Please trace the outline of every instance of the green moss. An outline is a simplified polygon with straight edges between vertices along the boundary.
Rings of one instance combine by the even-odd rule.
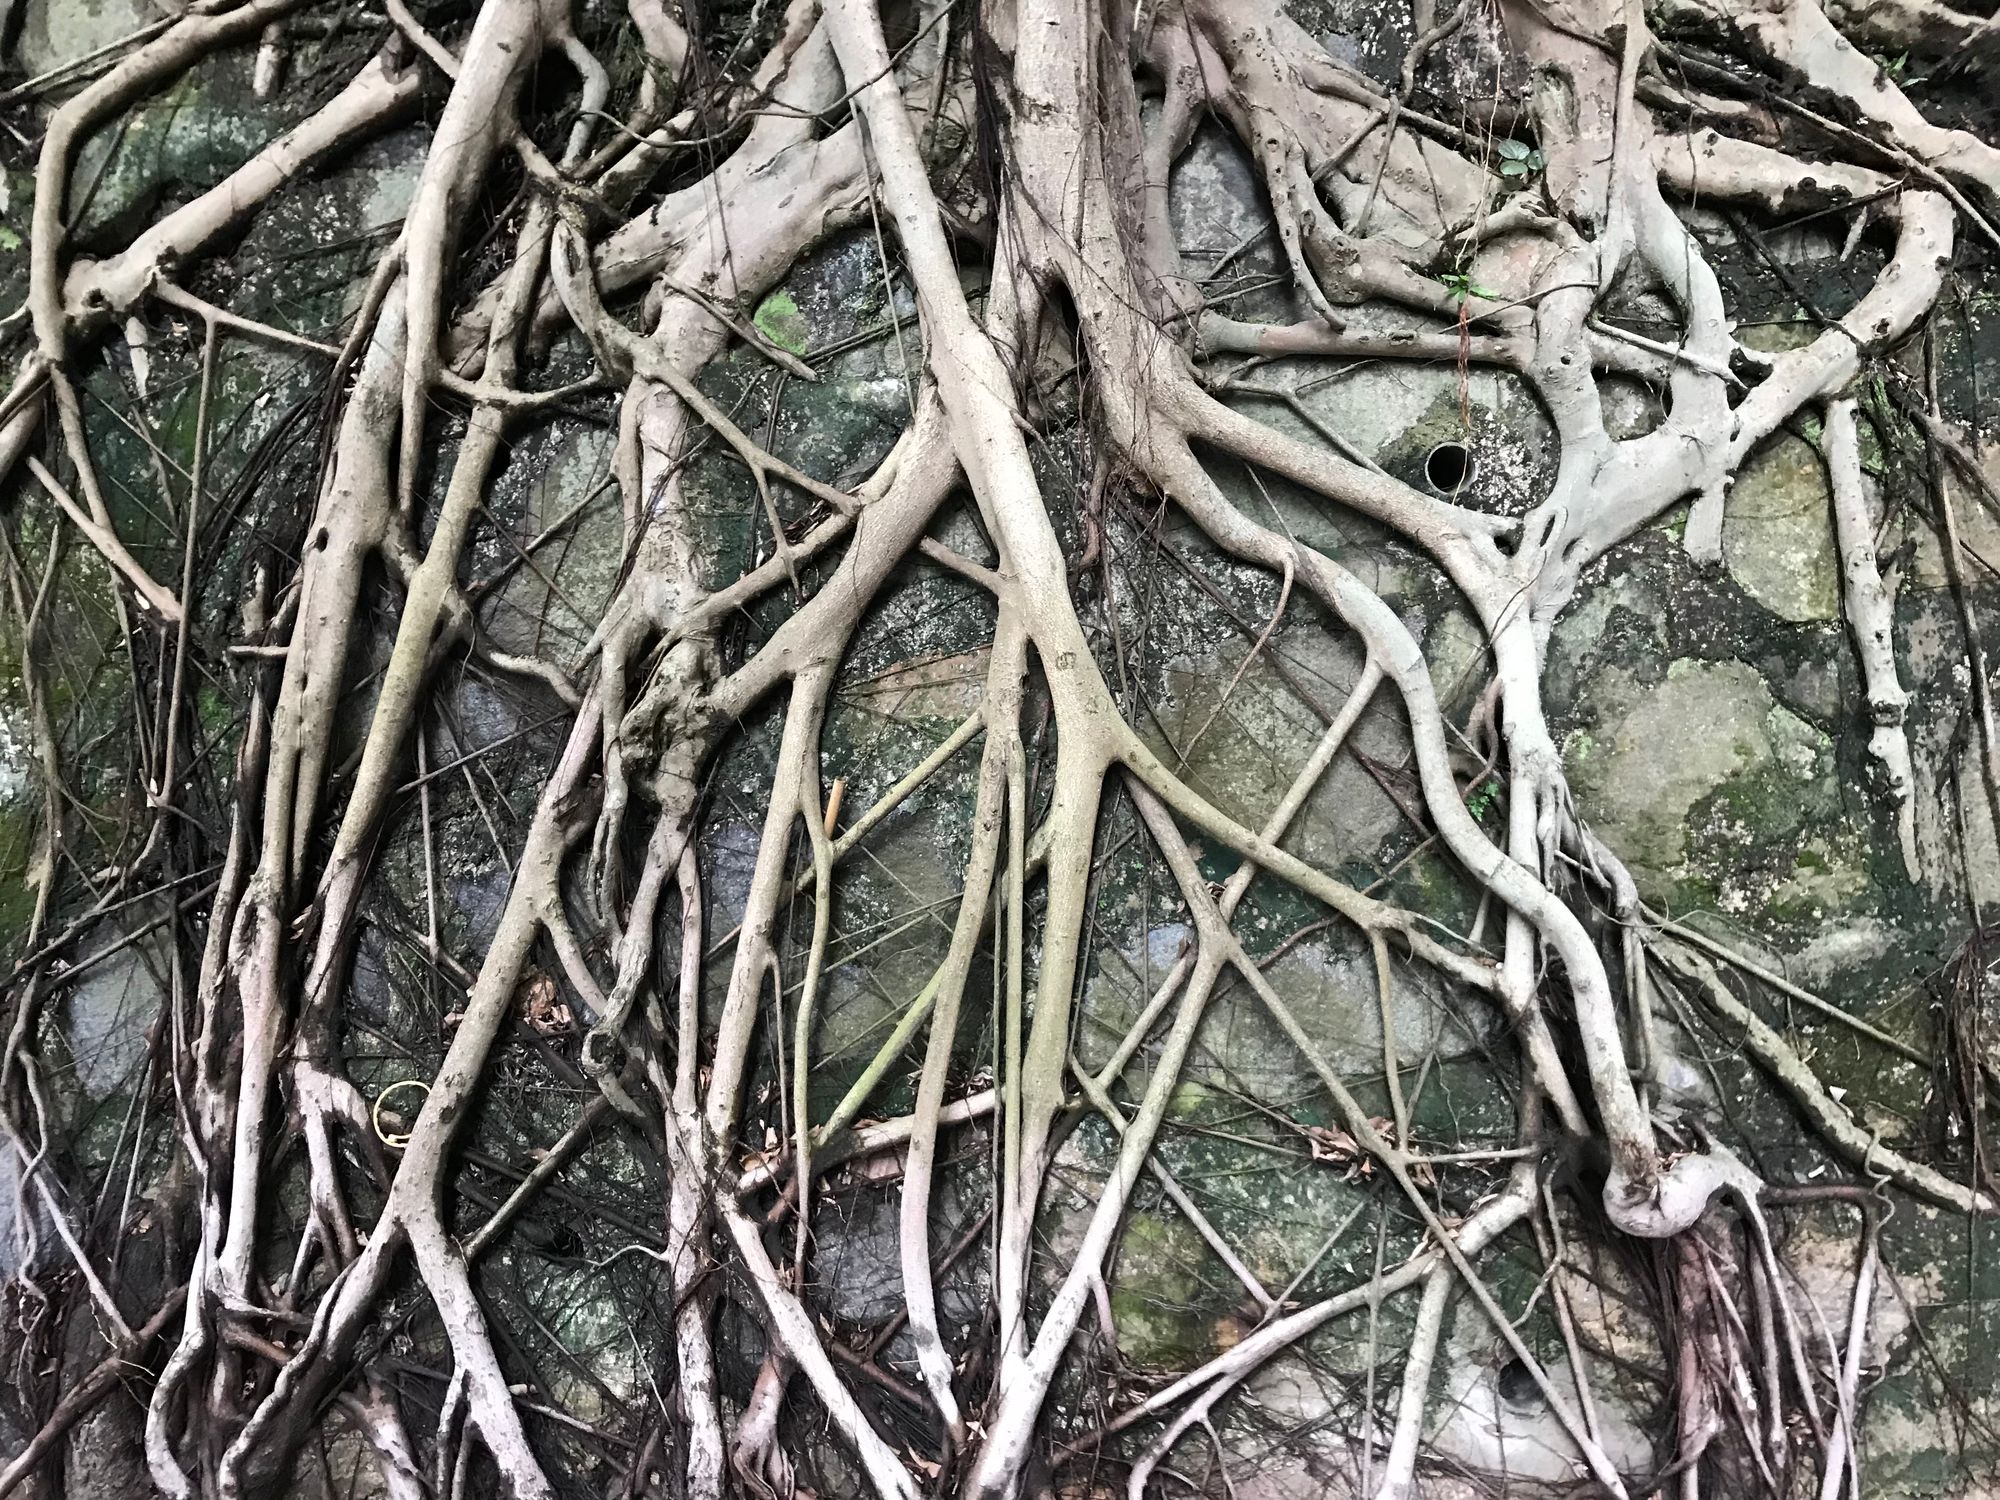
[[[0,950],[4,950],[25,927],[33,911],[34,898],[26,878],[28,865],[34,856],[37,823],[36,816],[24,808],[0,805]]]
[[[1802,814],[1799,783],[1784,773],[1772,774],[1768,765],[1750,774],[1730,779],[1715,790],[1705,808],[1697,807],[1692,823],[1698,828],[1721,817],[1723,827],[1716,831],[1729,841],[1749,848],[1796,831]],[[1756,751],[1739,743],[1737,753],[1747,763],[1752,763]]]
[[[1126,1229],[1111,1301],[1121,1355],[1132,1364],[1148,1368],[1185,1368],[1213,1354],[1217,1342],[1214,1312],[1204,1305],[1202,1266],[1214,1258],[1195,1230],[1180,1218],[1134,1212]]]
[[[804,354],[808,346],[806,323],[791,292],[782,288],[766,297],[753,316],[758,329],[776,345],[795,354]]]
[[[1672,882],[1667,909],[1670,913],[1683,916],[1693,912],[1713,910],[1720,905],[1720,892],[1715,882],[1705,875],[1691,874]]]
[[[203,681],[197,696],[197,713],[202,727],[212,736],[221,735],[227,731],[234,719],[234,706],[226,695],[213,682]]]

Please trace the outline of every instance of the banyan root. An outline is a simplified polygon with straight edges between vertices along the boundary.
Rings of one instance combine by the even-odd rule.
[[[1924,776],[1880,482],[1863,466],[1863,393],[1906,390],[1949,277],[2000,241],[2000,150],[1927,112],[1861,45],[1940,57],[1992,41],[1992,23],[1932,3],[1415,6],[1420,38],[1386,84],[1335,56],[1275,0],[796,1],[743,15],[637,0],[608,12],[547,0],[363,12],[300,0],[202,4],[8,94],[42,131],[0,431],[5,597],[35,783],[25,942],[6,973],[0,1111],[23,1246],[9,1312],[38,1344],[27,1446],[0,1468],[0,1493],[52,1479],[79,1424],[137,1392],[152,1485],[189,1500],[279,1494],[338,1447],[398,1500],[482,1493],[1021,1495],[1229,1491],[1244,1389],[1348,1314],[1409,1330],[1404,1363],[1314,1430],[1380,1500],[1419,1494],[1450,1338],[1483,1337],[1547,1408],[1547,1439],[1602,1494],[1734,1486],[1855,1491],[1867,1452],[1865,1346],[1901,1197],[1980,1217],[2000,1211],[1982,1155],[1969,1183],[1876,1132],[1688,929],[1657,916],[1571,786],[1544,698],[1552,633],[1596,565],[1672,514],[1695,568],[1719,564],[1737,475],[1778,431],[1817,414],[1874,793],[1915,878]],[[1280,1155],[1373,1184],[1383,1213],[1372,1270],[1346,1276],[1253,1250],[1176,1156],[1226,1030],[1248,1016],[1297,1064],[1308,1098],[1241,1101]],[[1465,422],[1474,372],[1500,371],[1548,419],[1549,477],[1505,507],[1399,479],[1311,398],[1375,363],[1451,371]],[[409,208],[326,329],[240,297],[212,261],[322,169],[421,118]],[[107,924],[143,909],[170,961],[130,1120],[107,1170],[66,1139],[49,1042]],[[89,216],[99,150],[158,95],[234,64],[293,123],[196,190],[140,196],[122,246]],[[1823,217],[1848,237],[1853,298],[1777,351],[1750,348],[1696,202],[1764,222]],[[1182,1218],[1241,1305],[1215,1355],[1147,1387],[1118,1348],[1135,1223]],[[1853,1181],[1804,1185],[1760,1178],[1720,1118],[1668,1107],[1675,1016],[1739,1050]],[[964,698],[860,799],[846,729],[909,600],[939,586]],[[1663,1409],[1652,1472],[1621,1472],[1582,1267],[1645,1260],[1659,1272]],[[1436,1069],[1399,1032],[1412,982],[1489,1011],[1477,1059],[1518,1113],[1506,1145],[1431,1140]],[[1154,696],[1161,559],[1178,562],[1243,630],[1207,716],[1179,743]],[[1224,807],[1187,769],[1271,683],[1323,724],[1272,806]],[[1409,815],[1408,859],[1365,891],[1346,878],[1376,850],[1307,857],[1298,827],[1357,757]],[[1817,1328],[1779,1226],[1807,1192],[1863,1208],[1844,1335]],[[1370,1076],[1349,1077],[1276,959],[1322,939],[1361,954]],[[1127,955],[1106,892],[1129,865],[1186,937],[1109,1026],[1100,979]],[[585,420],[606,428],[602,483],[524,541],[511,530],[521,474]],[[880,1199],[899,1306],[874,1329],[836,1322],[829,1297],[859,1194]],[[857,874],[918,825],[955,851],[949,895],[872,928]],[[1233,245],[1188,243],[1186,161],[1228,140],[1266,222]],[[618,1295],[619,1388],[532,1278],[582,1267]],[[309,363],[317,386],[282,423],[218,421],[248,352]],[[836,341],[786,297],[809,256],[835,259],[876,322]],[[103,635],[121,723],[91,740],[64,642],[76,616]],[[1482,636],[1461,693],[1411,602],[1436,592]],[[790,404],[807,387],[875,435],[836,465]],[[464,942],[462,821],[505,886]],[[490,744],[462,734],[463,684],[533,709]],[[527,579],[583,621],[575,641],[512,618]],[[160,319],[193,326],[192,424],[167,415],[177,352]],[[1605,399],[1635,380],[1662,398],[1648,431],[1614,433]],[[1460,878],[1473,916],[1455,927],[1417,905],[1436,865]],[[379,1007],[380,950],[415,964],[423,1002]],[[1926,366],[1925,432],[1977,484],[1978,454],[1949,433]],[[1497,1270],[1519,1244],[1547,1273],[1524,1306]],[[874,956],[909,937],[927,960],[901,989]],[[496,1146],[523,1093],[561,1117]],[[1333,705],[1300,660],[1357,663]],[[1359,744],[1370,719],[1406,738],[1400,766]],[[848,1008],[873,983],[887,1011],[857,1042]],[[616,546],[571,547],[600,496]],[[104,801],[111,744],[141,792]],[[596,606],[570,598],[577,565],[601,567]],[[1922,1052],[1858,1020],[1900,1067]],[[1309,913],[1273,952],[1263,922]],[[147,494],[115,466],[137,440]]]

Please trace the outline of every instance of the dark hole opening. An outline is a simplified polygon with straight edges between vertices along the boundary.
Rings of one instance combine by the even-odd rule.
[[[1462,443],[1448,442],[1440,444],[1432,450],[1426,461],[1425,474],[1429,483],[1440,492],[1450,493],[1458,490],[1472,477],[1473,461],[1470,450]]]
[[[1540,1388],[1522,1360],[1515,1358],[1502,1365],[1497,1373],[1496,1382],[1499,1395],[1509,1404],[1518,1408],[1536,1408],[1542,1405],[1543,1398]]]

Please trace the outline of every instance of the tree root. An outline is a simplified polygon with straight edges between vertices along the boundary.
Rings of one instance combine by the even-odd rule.
[[[1419,6],[1421,39],[1388,92],[1325,53],[1278,5],[1020,0],[973,19],[921,5],[893,53],[875,0],[796,0],[756,61],[657,0],[631,5],[630,69],[560,0],[488,0],[462,26],[388,5],[391,45],[218,183],[97,260],[72,255],[71,176],[95,132],[224,47],[252,48],[261,97],[309,50],[293,47],[302,0],[193,8],[104,68],[47,118],[30,227],[29,326],[0,420],[0,480],[20,469],[63,515],[36,582],[11,532],[6,569],[43,789],[27,953],[10,979],[0,1123],[22,1166],[23,1224],[52,1230],[112,1356],[73,1379],[0,1486],[23,1482],[178,1315],[181,1330],[153,1388],[144,1449],[168,1494],[270,1493],[330,1409],[369,1447],[387,1494],[558,1493],[486,1275],[604,1118],[658,1171],[664,1233],[621,1222],[662,1269],[672,1396],[633,1443],[625,1493],[670,1467],[669,1489],[703,1500],[811,1483],[805,1420],[835,1432],[879,1496],[1021,1495],[1047,1449],[1053,1400],[1093,1307],[1115,1351],[1110,1277],[1139,1178],[1150,1171],[1250,1300],[1246,1334],[1200,1368],[1119,1410],[1069,1454],[1164,1419],[1135,1453],[1127,1491],[1142,1496],[1264,1365],[1336,1318],[1366,1309],[1371,1348],[1360,1470],[1377,1500],[1413,1493],[1441,1338],[1460,1289],[1537,1386],[1595,1487],[1628,1494],[1585,1368],[1558,1163],[1604,1157],[1603,1216],[1588,1232],[1653,1242],[1675,1338],[1673,1458],[1650,1482],[1858,1490],[1861,1355],[1886,1271],[1875,1196],[1837,1369],[1809,1357],[1763,1182],[1721,1141],[1663,1106],[1658,1000],[1686,999],[1870,1182],[1963,1213],[2000,1212],[1984,1189],[1887,1149],[1590,834],[1563,771],[1542,698],[1550,634],[1587,567],[1686,504],[1688,552],[1719,558],[1731,482],[1762,442],[1823,408],[1842,598],[1907,869],[1915,873],[1914,773],[1876,521],[1864,491],[1854,384],[1907,338],[1937,302],[1962,220],[1990,239],[2000,151],[1969,131],[1934,124],[1842,34],[1967,47],[1991,24],[1927,3],[1685,0],[1650,20],[1698,23],[1800,96],[1758,104],[1750,75],[1686,57],[1664,75],[1637,5],[1614,16]],[[1278,1294],[1160,1157],[1171,1103],[1217,997],[1239,979],[1316,1079],[1354,1146],[1425,1228],[1402,1262],[1302,1309]],[[50,1131],[38,1022],[70,944],[160,874],[171,937],[184,938],[182,886],[203,896],[199,963],[175,959],[154,1090],[171,1099],[186,1294],[137,1329],[119,1312],[125,1223],[80,1217]],[[292,575],[258,588],[230,657],[251,683],[232,787],[207,771],[194,708],[216,610],[205,576],[219,343],[250,340],[332,361],[318,485]],[[466,580],[511,436],[608,385],[619,389],[612,463],[624,524],[623,572],[584,652],[569,660],[501,650],[486,633],[495,578]],[[431,70],[449,81],[402,230],[336,349],[187,290],[193,262],[274,200],[287,182],[407,116]],[[830,356],[786,346],[750,313],[802,256],[867,213],[908,389],[909,420],[858,486],[810,474],[702,379],[732,341],[749,348],[759,377],[832,385]],[[1532,503],[1499,515],[1395,480],[1291,384],[1251,375],[1287,358],[1409,360],[1510,371],[1551,421],[1557,470]],[[843,864],[979,735],[963,882],[929,978],[825,1119],[812,1118],[836,976],[867,955],[843,944]],[[427,723],[443,667],[470,658],[570,712],[518,851],[504,905],[471,974],[441,942]],[[845,832],[821,762],[871,608],[912,561],[972,585],[995,620],[976,707]],[[1134,712],[1115,552],[1142,488],[1277,587],[1231,679],[1170,767]],[[177,575],[119,536],[79,394],[84,357],[153,300],[204,327]],[[428,934],[416,946],[467,987],[408,1137],[375,1135],[368,1099],[347,1071],[355,954],[417,753]],[[80,535],[113,571],[145,803],[106,880],[86,869],[44,636],[65,535]],[[1287,848],[1287,835],[1387,683],[1413,753],[1407,810],[1429,847],[1470,880],[1481,914],[1466,936],[1362,891]],[[1668,200],[1723,198],[1749,212],[1857,214],[1893,230],[1889,259],[1849,310],[1803,345],[1754,356],[1691,222]],[[1251,672],[1324,618],[1362,661],[1360,676],[1276,806],[1240,819],[1176,768],[1239,704]],[[1364,518],[1455,589],[1484,634],[1491,680],[1464,734],[1400,612],[1340,561],[1224,489],[1228,464]],[[1421,1149],[1412,1138],[1427,1065],[1396,1045],[1396,968],[1408,963],[1491,999],[1507,1028],[1494,1055],[1522,1102],[1514,1145],[1492,1153]],[[1388,1123],[1373,1119],[1235,925],[1261,878],[1367,939]],[[557,984],[587,1021],[576,1059],[531,1036],[561,1078],[598,1094],[498,1206],[457,1180],[525,984]],[[1168,872],[1193,934],[1094,1074],[1074,1045],[1100,937],[1096,888],[1108,829],[1132,810],[1147,867]],[[1204,118],[1242,145],[1269,209],[1290,310],[1271,325],[1231,317],[1220,279],[1248,240],[1192,276],[1177,242],[1173,176]],[[834,1167],[902,1151],[897,1215],[903,1309],[850,1343],[823,1316],[824,1194]],[[705,933],[704,835],[716,827],[713,775],[750,715],[773,702],[781,723],[740,927]],[[941,1284],[976,1229],[933,1246],[948,1128],[989,1135],[990,1347],[941,1314]],[[1574,1386],[1551,1378],[1481,1260],[1531,1218]],[[373,1356],[393,1290],[451,1360],[435,1430],[412,1440],[405,1396]],[[750,476],[758,529],[735,576],[721,575],[687,484],[701,437]],[[1455,124],[1416,108],[1428,53],[1511,54],[1529,81],[1524,106],[1476,99]],[[1103,1178],[1053,1259],[1044,1184],[1066,1130],[1093,1108],[1109,1123]],[[1372,1374],[1376,1319],[1386,1298],[1420,1289],[1392,1426]],[[338,761],[377,579],[396,601],[366,722]],[[458,286],[495,185],[518,184],[509,242],[484,286]],[[1057,443],[1074,386],[1084,543],[1057,525]],[[1639,378],[1670,410],[1643,436],[1614,439],[1604,381]],[[990,960],[993,1074],[966,1079],[974,975]],[[733,1301],[762,1330],[738,1389],[715,1307]],[[522,375],[565,328],[585,376],[529,390]],[[1621,297],[1662,298],[1676,325],[1657,339],[1610,321]],[[1275,397],[1328,441],[1307,444],[1227,402]],[[1465,802],[1466,771],[1505,790],[1505,832],[1492,837]],[[1437,1171],[1511,1162],[1494,1196],[1471,1203]],[[914,1062],[914,1102],[892,1120],[863,1117],[886,1080]],[[143,402],[168,353],[134,324],[131,351]],[[932,531],[961,476],[976,545]],[[1211,889],[1190,838],[1240,862]],[[462,432],[432,418],[439,393],[470,405]],[[1080,603],[1100,578],[1108,651]],[[461,1242],[456,1197],[487,1217]]]

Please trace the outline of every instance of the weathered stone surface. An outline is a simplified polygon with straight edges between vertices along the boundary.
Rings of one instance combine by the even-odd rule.
[[[65,1032],[79,1081],[89,1098],[100,1099],[133,1086],[147,1047],[147,1032],[161,1012],[166,990],[163,978],[167,956],[157,939],[143,938],[96,966],[66,992],[63,1008]],[[126,934],[109,922],[99,928],[98,948],[121,940]]]
[[[1245,662],[1250,644],[1246,639],[1212,658],[1168,669],[1169,702],[1159,718],[1158,748],[1197,790],[1245,824],[1259,827],[1282,800],[1325,727],[1286,684],[1304,678],[1328,706],[1342,703],[1361,673],[1360,654],[1350,642],[1315,628],[1280,631],[1267,648],[1269,655]],[[1315,790],[1285,839],[1286,846],[1306,859],[1325,864],[1372,856],[1402,822],[1398,806],[1359,762],[1345,756]],[[1350,742],[1365,754],[1393,762],[1401,759],[1409,743],[1391,694],[1385,692],[1355,730]]]
[[[1438,1406],[1446,1415],[1429,1439],[1438,1451],[1476,1470],[1506,1474],[1527,1482],[1571,1483],[1579,1476],[1576,1450],[1555,1413],[1522,1367],[1497,1348],[1482,1314],[1463,1303],[1438,1359],[1442,1377],[1437,1393]],[[1653,1439],[1666,1435],[1656,1428],[1650,1432],[1622,1403],[1607,1400],[1599,1405],[1602,1446],[1623,1473],[1648,1472],[1657,1465],[1659,1451]],[[1547,1367],[1552,1384],[1573,1412],[1578,1409],[1576,1380],[1567,1365],[1554,1361]]]
[[[1681,658],[1650,682],[1620,668],[1607,669],[1588,690],[1596,728],[1573,731],[1563,745],[1566,769],[1594,827],[1656,895],[1695,871],[1708,850],[1696,846],[1700,834],[1690,820],[1697,806],[1719,793],[1704,831],[1726,837],[1796,833],[1805,817],[1833,800],[1831,747],[1825,736],[1775,702],[1761,675],[1744,663],[1712,663]],[[1749,892],[1737,892],[1734,900],[1747,903]]]
[[[1832,535],[1829,488],[1818,451],[1799,439],[1785,434],[1764,447],[1744,464],[1728,495],[1723,528],[1723,556],[1731,574],[1751,596],[1781,618],[1794,621],[1831,620],[1839,613],[1839,562]]]
[[[77,60],[129,37],[164,14],[145,0],[32,0],[23,8],[20,34],[15,43],[15,54],[23,70],[32,76]]]

